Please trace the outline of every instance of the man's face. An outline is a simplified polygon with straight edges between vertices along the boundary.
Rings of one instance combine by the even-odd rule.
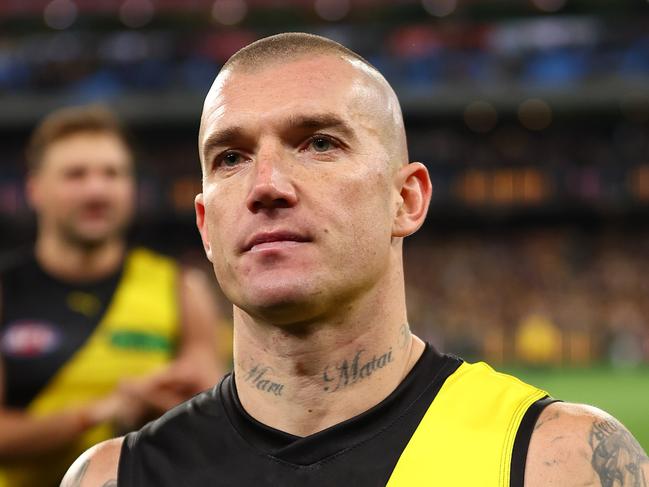
[[[30,199],[38,216],[40,232],[55,232],[69,242],[84,246],[95,246],[122,234],[133,213],[135,188],[130,154],[121,140],[113,134],[100,132],[82,132],[65,137],[51,144],[46,150],[39,168],[30,178],[29,185]]]
[[[392,226],[398,193],[393,180],[394,168],[377,121],[387,107],[382,95],[364,73],[347,61],[331,56],[317,56],[266,67],[253,72],[235,71],[222,76],[208,96],[204,111],[200,147],[204,173],[203,192],[197,199],[197,220],[208,254],[224,292],[233,303],[251,314],[285,322],[307,320],[332,310],[371,288],[387,273],[393,247]]]

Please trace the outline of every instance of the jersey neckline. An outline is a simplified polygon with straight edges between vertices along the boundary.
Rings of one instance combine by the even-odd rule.
[[[125,269],[125,265],[132,248],[126,248],[122,257],[117,267],[108,273],[99,277],[88,279],[74,279],[61,277],[53,273],[44,267],[38,259],[33,248],[25,256],[23,262],[24,268],[29,269],[39,278],[43,280],[65,289],[71,289],[90,292],[107,287],[113,286],[120,281]]]
[[[441,355],[431,344],[426,344],[424,351],[407,376],[392,393],[379,403],[361,414],[306,437],[299,437],[268,426],[256,420],[241,405],[237,392],[233,373],[226,376],[219,386],[219,392],[228,418],[241,437],[254,448],[261,453],[291,464],[303,466],[316,464],[376,437],[396,423],[425,393],[431,386],[435,388],[433,399],[448,376],[452,374],[462,362],[459,358],[449,355]]]

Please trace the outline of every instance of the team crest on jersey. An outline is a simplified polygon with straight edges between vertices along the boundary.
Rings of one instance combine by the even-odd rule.
[[[31,358],[43,356],[51,352],[57,348],[61,341],[61,334],[58,328],[54,324],[45,321],[27,320],[20,320],[9,324],[0,337],[0,349],[4,355],[20,358]]]

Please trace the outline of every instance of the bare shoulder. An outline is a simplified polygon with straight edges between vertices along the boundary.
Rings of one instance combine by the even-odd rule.
[[[649,458],[632,434],[615,418],[603,411],[594,407],[580,404],[554,403],[545,408],[537,421],[530,443],[527,458],[525,480],[525,487],[574,485],[600,487],[649,487]]]
[[[117,487],[117,477],[120,454],[123,438],[116,438],[101,443],[91,448],[81,455],[69,469],[61,483],[61,487]]]

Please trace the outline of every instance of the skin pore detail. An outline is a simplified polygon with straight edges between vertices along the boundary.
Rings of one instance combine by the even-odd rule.
[[[197,220],[208,257],[226,296],[233,304],[235,381],[242,407],[259,422],[297,436],[308,436],[361,413],[387,397],[410,370],[426,346],[409,332],[405,307],[401,249],[401,240],[422,225],[431,187],[423,166],[418,163],[404,164],[407,157],[400,130],[395,133],[394,118],[401,116],[396,102],[380,82],[338,56],[319,55],[268,65],[251,75],[233,68],[220,76],[207,99],[202,121],[201,150],[204,174],[202,194],[197,198]],[[249,242],[259,237],[292,234],[293,244],[249,248]],[[324,74],[338,72],[334,80]]]
[[[358,349],[353,355],[325,366],[321,375],[322,390],[328,393],[333,393],[352,386],[362,381],[370,379],[382,370],[395,362],[396,354],[409,353],[409,347],[412,341],[412,336],[408,323],[399,326],[396,345],[378,353],[372,353],[363,348]],[[241,383],[246,385],[255,390],[278,397],[285,396],[285,385],[278,377],[277,371],[270,366],[252,360],[250,367],[240,364],[241,370]]]
[[[649,487],[649,459],[638,442],[620,422],[606,413],[590,406],[559,402],[549,405],[536,424],[528,452],[525,487],[537,487],[549,485],[587,485],[595,487]]]
[[[360,349],[351,357],[326,366],[322,372],[323,390],[332,393],[355,384],[360,381],[369,378],[380,370],[394,362],[394,352],[393,347],[389,347],[389,349],[383,353],[369,355],[365,349]],[[412,337],[408,323],[404,323],[399,327],[397,348],[400,350],[406,349],[411,343]]]
[[[215,80],[205,100],[199,131],[199,152],[205,177],[206,162],[204,150],[210,122],[223,116],[224,108],[220,102],[219,97],[230,78],[236,73],[254,76],[259,72],[277,65],[311,57],[333,57],[350,66],[355,70],[358,76],[348,90],[354,94],[350,110],[358,115],[357,122],[367,129],[367,133],[375,135],[377,143],[384,145],[389,160],[396,168],[408,162],[408,151],[401,107],[396,93],[380,72],[358,60],[344,55],[325,53],[315,54],[295,55],[292,60],[280,59],[251,66],[233,66],[221,71]]]
[[[545,425],[546,423],[557,420],[561,417],[561,413],[558,411],[554,411],[548,418],[538,421],[534,428],[535,431],[539,429]]]
[[[284,385],[269,378],[273,375],[273,370],[271,367],[260,364],[256,364],[246,371],[244,378],[245,383],[258,390],[277,396],[282,396]]]
[[[593,423],[589,437],[589,443],[592,449],[592,456],[591,463],[600,480],[602,487],[615,487],[619,486],[638,487],[645,487],[649,485],[644,469],[649,463],[649,459],[635,438],[616,420],[608,419],[603,419]]]
[[[402,349],[406,348],[411,342],[412,336],[409,325],[408,323],[404,323],[399,329],[399,348]]]

